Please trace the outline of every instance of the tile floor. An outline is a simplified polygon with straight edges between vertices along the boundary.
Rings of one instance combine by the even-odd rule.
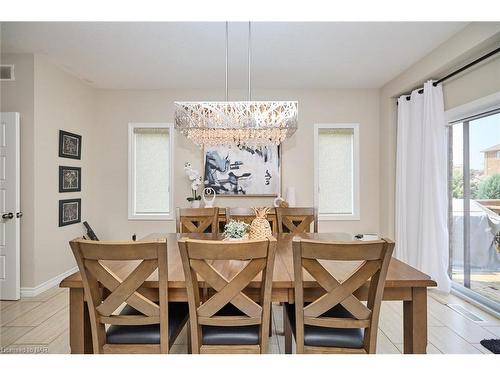
[[[66,289],[53,288],[36,297],[24,298],[19,301],[0,301],[0,353],[69,353],[69,324],[68,293]],[[468,353],[477,354],[490,352],[478,343],[484,338],[500,338],[500,320],[486,313],[456,296],[431,293],[428,299],[428,353]],[[379,327],[377,353],[400,354],[403,346],[402,319],[402,302],[383,302]],[[275,354],[284,353],[284,342],[282,318],[282,308],[278,305],[273,305],[273,335],[270,341],[269,352]],[[483,322],[476,323],[447,306],[446,303],[460,304],[483,319]],[[187,341],[185,330],[176,341],[172,349],[172,353],[187,353]]]

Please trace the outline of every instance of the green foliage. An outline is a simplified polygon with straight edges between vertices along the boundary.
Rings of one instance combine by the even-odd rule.
[[[462,199],[463,197],[463,174],[461,170],[454,167],[453,171],[452,182],[452,194],[453,198]]]
[[[250,225],[240,221],[231,220],[228,224],[225,225],[223,234],[225,238],[232,238],[237,239],[242,238],[248,233],[250,226]]]
[[[480,184],[475,198],[478,199],[500,199],[500,174],[498,173],[483,180]]]
[[[463,199],[463,173],[461,168],[454,168],[452,178],[452,197],[458,199]],[[479,199],[478,194],[480,180],[478,175],[478,171],[471,170],[470,193],[471,199]]]

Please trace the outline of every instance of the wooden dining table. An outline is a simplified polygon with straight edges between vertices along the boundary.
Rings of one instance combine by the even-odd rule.
[[[426,353],[427,339],[427,288],[438,285],[430,277],[396,258],[391,258],[382,300],[403,301],[403,323],[404,353]],[[305,233],[300,235],[284,234],[275,234],[277,241],[277,248],[272,288],[272,302],[294,303],[294,278],[292,248],[292,240],[294,236],[325,241],[354,241],[353,235],[346,233]],[[76,272],[63,280],[60,284],[60,288],[69,288],[70,338],[71,353],[92,353],[92,341],[89,316],[85,300],[83,286],[80,273]],[[187,301],[185,280],[177,241],[181,236],[199,239],[221,239],[217,235],[205,234],[152,233],[142,240],[166,240],[168,257],[168,301]],[[353,271],[359,266],[359,262],[344,262],[322,261],[323,266],[339,281],[346,280]],[[314,299],[325,292],[305,271],[304,278],[304,299]],[[125,261],[120,262],[105,262],[122,280],[136,267],[137,262]],[[221,264],[214,265],[223,276],[229,279],[239,270],[239,265],[233,261],[217,261]],[[259,298],[260,276],[256,276],[245,291],[251,298]],[[142,287],[148,289],[158,290],[158,281],[156,271],[145,282]],[[355,296],[361,300],[367,300],[368,288],[366,284],[356,291]],[[205,288],[204,281],[200,280],[199,288]]]

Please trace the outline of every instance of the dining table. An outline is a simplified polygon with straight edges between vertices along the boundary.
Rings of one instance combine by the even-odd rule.
[[[424,273],[393,257],[390,262],[383,294],[383,301],[403,301],[403,344],[404,353],[426,353],[427,341],[427,288],[437,286],[436,282]],[[278,240],[272,285],[272,301],[278,303],[294,303],[294,274],[292,250],[292,241],[294,237],[324,241],[363,241],[348,233],[305,233],[299,234],[282,233],[273,235]],[[69,328],[71,353],[92,353],[92,341],[89,316],[80,272],[75,272],[61,281],[60,288],[69,288]],[[187,301],[186,285],[177,241],[182,237],[197,239],[221,239],[220,235],[199,233],[151,233],[141,240],[165,240],[167,244],[168,266],[168,301]],[[321,261],[324,267],[339,281],[346,280],[359,266],[359,262],[333,261]],[[103,262],[123,280],[136,267],[137,261],[111,261]],[[304,300],[313,300],[325,292],[307,272],[304,272]],[[238,272],[239,266],[233,261],[217,261],[217,270],[228,280]],[[243,291],[251,298],[259,298],[260,274]],[[143,289],[158,293],[158,278],[156,270],[142,285]],[[353,294],[359,299],[366,301],[368,293],[368,281]],[[207,288],[203,281],[199,279],[199,288]]]

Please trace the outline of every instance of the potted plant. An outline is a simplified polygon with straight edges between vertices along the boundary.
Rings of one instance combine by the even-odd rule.
[[[192,196],[186,198],[188,202],[190,202],[192,208],[200,208],[201,195],[198,195],[197,192],[198,189],[202,183],[202,179],[198,171],[192,168],[191,164],[188,162],[186,162],[184,168],[186,175],[191,182],[191,188]]]
[[[251,226],[241,221],[231,220],[225,225],[223,235],[226,240],[241,240],[248,239],[248,233]]]

